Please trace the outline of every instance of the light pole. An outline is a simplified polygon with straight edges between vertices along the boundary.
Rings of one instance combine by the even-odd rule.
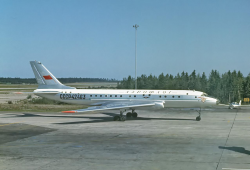
[[[136,56],[137,58],[137,28],[140,26],[136,24],[132,26],[135,28],[135,89],[137,89],[137,77],[136,72],[137,60]]]

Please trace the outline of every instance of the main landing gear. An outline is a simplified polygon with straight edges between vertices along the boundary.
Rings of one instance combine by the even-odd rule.
[[[117,121],[125,121],[127,116],[127,118],[134,117],[132,118],[137,118],[138,114],[134,111],[136,110],[132,110],[132,113],[130,112],[127,113],[125,117],[123,114],[126,110],[120,110],[120,115],[114,116],[114,119],[112,120]]]
[[[122,114],[127,110],[120,110],[120,115],[118,116],[119,115],[115,116],[114,117],[114,121],[125,121],[126,119],[126,117]]]
[[[196,117],[196,121],[200,121],[201,119],[201,107],[199,111],[195,110],[199,113],[199,116]]]
[[[136,110],[132,110],[132,114],[131,112],[128,112],[126,115],[127,118],[134,117],[132,118],[137,118],[138,114],[134,111]]]

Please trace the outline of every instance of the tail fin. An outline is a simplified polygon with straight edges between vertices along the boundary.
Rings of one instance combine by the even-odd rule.
[[[241,101],[240,99],[239,105],[241,106]]]
[[[54,75],[40,62],[38,61],[30,61],[31,66],[36,78],[38,85],[39,83],[38,89],[76,89],[73,87],[71,87],[63,85],[60,81],[58,81]]]

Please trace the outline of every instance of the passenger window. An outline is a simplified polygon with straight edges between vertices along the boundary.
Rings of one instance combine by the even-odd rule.
[[[85,94],[84,97],[85,99]]]
[[[151,94],[148,95],[151,96]]]
[[[102,97],[102,95],[99,96]]]
[[[158,97],[161,98],[161,95]]]
[[[104,96],[107,97],[107,95]]]
[[[180,96],[177,97],[180,98]]]
[[[167,98],[166,94],[164,97]]]
[[[117,95],[114,96],[117,97]]]
[[[136,95],[133,96],[136,97]]]
[[[112,95],[109,96],[112,97]]]
[[[92,95],[89,96],[92,97]]]
[[[119,96],[122,97],[122,95]]]
[[[94,96],[97,97],[97,95]]]
[[[174,96],[171,97],[174,98]]]
[[[131,95],[128,96],[131,97]]]
[[[142,95],[145,96],[145,94]]]
[[[197,96],[194,97],[197,98]]]

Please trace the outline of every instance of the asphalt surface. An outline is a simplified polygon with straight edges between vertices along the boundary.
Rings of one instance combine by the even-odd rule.
[[[209,109],[202,112],[202,120],[199,122],[194,120],[198,114],[194,110],[168,109],[156,111],[138,111],[139,117],[136,119],[129,119],[124,122],[113,121],[113,116],[119,112],[111,111],[100,113],[74,114],[52,113],[32,113],[0,112],[0,170],[47,170],[62,169],[83,170],[87,169],[94,170],[109,170],[113,169],[126,170],[132,170],[136,169],[149,170],[165,169],[174,170],[193,170],[250,169],[250,108],[244,107],[245,108],[232,110],[226,109]]]

